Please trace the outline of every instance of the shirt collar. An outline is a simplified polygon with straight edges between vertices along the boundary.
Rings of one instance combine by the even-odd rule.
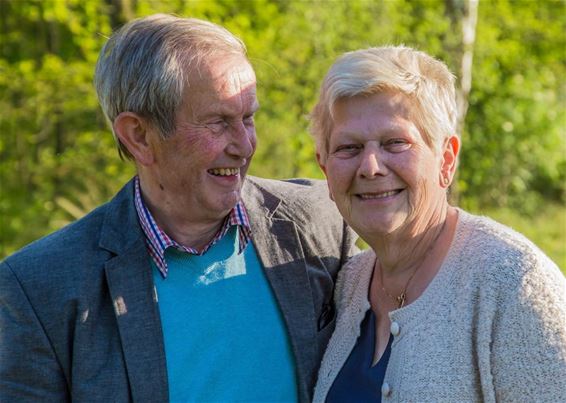
[[[170,247],[174,247],[180,251],[196,255],[203,255],[212,246],[224,236],[233,225],[237,226],[239,242],[239,249],[238,254],[241,254],[251,239],[251,230],[248,216],[243,202],[239,201],[226,217],[220,229],[210,242],[200,251],[194,248],[184,246],[178,243],[167,235],[158,225],[155,221],[151,213],[144,204],[140,188],[139,177],[135,176],[135,205],[141,227],[144,233],[149,254],[159,270],[162,276],[166,279],[168,270],[165,258],[165,250]]]

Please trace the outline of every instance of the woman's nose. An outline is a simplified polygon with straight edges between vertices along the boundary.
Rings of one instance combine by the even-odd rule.
[[[383,175],[387,172],[387,168],[383,158],[381,155],[379,147],[366,146],[362,153],[361,158],[360,164],[358,172],[361,177],[370,179],[375,177],[379,175]]]

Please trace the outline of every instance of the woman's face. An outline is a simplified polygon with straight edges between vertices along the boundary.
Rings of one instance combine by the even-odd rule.
[[[410,118],[411,104],[404,95],[390,92],[384,92],[368,96],[358,96],[339,100],[334,107],[334,126],[329,139],[328,155],[326,161],[319,161],[327,177],[331,195],[341,213],[352,228],[364,238],[385,235],[404,228],[413,233],[423,232],[431,218],[441,210],[446,202],[446,185],[442,186],[443,163],[447,154],[432,149],[426,144],[420,132]]]

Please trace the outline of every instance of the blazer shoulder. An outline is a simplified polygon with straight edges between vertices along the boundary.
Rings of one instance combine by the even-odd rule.
[[[71,223],[60,229],[32,242],[5,259],[4,262],[11,264],[27,263],[36,259],[45,260],[45,258],[51,255],[58,255],[64,251],[68,253],[72,250],[74,245],[80,244],[82,248],[88,247],[90,243],[98,241],[96,235],[100,233],[100,229],[105,213],[105,205],[102,205],[78,220]]]
[[[286,199],[290,197],[297,198],[312,198],[321,195],[325,195],[328,200],[328,189],[325,180],[302,178],[280,179],[269,179],[251,176],[246,179],[253,186],[269,192],[275,196]]]
[[[5,259],[3,262],[8,265],[14,270],[18,271],[23,270],[34,270],[35,267],[40,268],[62,266],[66,260],[74,260],[73,255],[78,256],[82,255],[87,251],[92,251],[97,248],[100,231],[106,211],[107,205],[105,204],[97,208],[82,218],[60,229],[29,244]]]
[[[33,242],[6,258],[4,262],[14,268],[25,267],[36,267],[54,269],[58,267],[70,266],[69,262],[76,262],[78,267],[87,266],[90,262],[95,261],[99,253],[104,253],[105,258],[108,252],[105,248],[100,246],[103,231],[109,227],[122,229],[131,225],[134,207],[132,201],[133,185],[130,180],[112,200],[96,208],[85,216],[50,234]],[[113,240],[117,244],[122,238],[133,237],[134,231],[122,231],[121,235],[114,235]]]
[[[277,212],[285,217],[301,222],[301,217],[310,222],[315,217],[320,224],[325,220],[336,221],[342,222],[342,218],[339,213],[334,203],[330,198],[326,181],[322,180],[299,178],[280,180],[267,179],[255,177],[248,178],[249,184],[257,189],[263,194],[267,193],[272,197],[277,199],[281,203]]]

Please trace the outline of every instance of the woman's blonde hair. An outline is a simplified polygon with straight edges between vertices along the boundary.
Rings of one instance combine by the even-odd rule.
[[[405,94],[413,105],[411,112],[414,123],[421,132],[426,143],[432,148],[438,148],[446,137],[456,134],[457,112],[454,82],[454,76],[443,62],[437,60],[423,52],[404,46],[389,46],[364,49],[346,53],[336,60],[326,75],[322,83],[318,102],[311,113],[311,132],[316,142],[317,151],[324,162],[328,152],[328,140],[333,127],[333,109],[336,102],[340,99],[389,91]]]

